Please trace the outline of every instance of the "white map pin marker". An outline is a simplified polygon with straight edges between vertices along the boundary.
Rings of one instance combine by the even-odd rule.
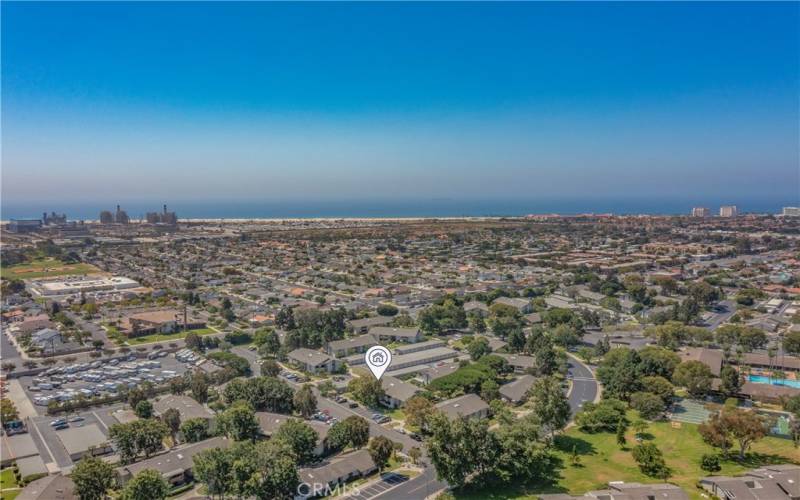
[[[365,360],[366,364],[375,377],[379,380],[389,366],[390,365],[392,356],[390,351],[385,347],[379,345],[369,348],[365,355]]]

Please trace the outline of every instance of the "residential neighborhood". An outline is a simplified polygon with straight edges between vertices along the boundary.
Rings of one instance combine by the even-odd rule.
[[[43,233],[3,233],[2,310],[3,493],[46,500],[56,486],[65,498],[82,498],[81,474],[108,475],[107,491],[127,491],[140,481],[155,484],[173,498],[239,495],[235,478],[217,482],[225,461],[246,456],[250,467],[286,478],[250,495],[271,497],[416,498],[418,494],[474,498],[500,490],[503,497],[580,498],[795,498],[791,484],[800,484],[800,420],[800,256],[797,245],[798,219],[755,215],[733,220],[687,217],[584,217],[390,221],[179,223],[173,233],[143,235],[147,228],[87,224],[90,240],[59,237],[55,228]],[[391,363],[378,381],[367,368],[365,351],[380,344],[392,351]],[[109,275],[137,285],[118,292],[74,284],[103,282]],[[43,294],[49,283],[71,283],[70,293]],[[507,479],[482,481],[484,473]]]

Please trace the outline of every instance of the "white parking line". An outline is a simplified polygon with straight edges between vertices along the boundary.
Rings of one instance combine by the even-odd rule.
[[[31,418],[29,419],[29,423],[35,430],[46,450],[50,456],[54,463],[56,461],[56,457],[52,452],[38,427]]]
[[[102,426],[105,431],[106,435],[108,432],[108,428],[99,416],[95,411],[90,412],[93,414],[96,419],[99,425],[100,424]]]

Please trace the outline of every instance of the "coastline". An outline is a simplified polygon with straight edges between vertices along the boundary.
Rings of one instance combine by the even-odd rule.
[[[435,216],[401,217],[390,216],[384,217],[345,217],[314,216],[304,217],[266,217],[232,218],[223,217],[215,218],[179,218],[179,224],[228,224],[291,223],[316,222],[405,222],[444,221],[487,221],[510,220],[535,220],[585,218],[666,218],[681,217],[692,218],[691,214],[663,214],[641,213],[636,214],[594,213],[568,214],[548,213],[535,213],[523,215],[462,216]],[[760,212],[740,213],[739,217],[753,216],[758,217],[773,216],[782,217],[782,213]],[[80,222],[92,225],[101,225],[100,219],[67,219],[68,222]],[[129,224],[148,224],[147,220],[130,218]],[[7,224],[12,220],[24,220],[11,218],[12,219],[0,219],[0,224]],[[710,219],[721,218],[715,215],[706,218]]]

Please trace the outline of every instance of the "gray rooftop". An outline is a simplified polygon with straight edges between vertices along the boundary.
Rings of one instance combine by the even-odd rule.
[[[312,366],[319,366],[329,362],[331,357],[321,352],[306,348],[298,348],[288,353],[287,355],[290,359]]]
[[[507,360],[509,364],[513,367],[519,367],[525,369],[532,368],[535,364],[535,358],[531,356],[513,354],[497,353],[496,355],[501,357]]]
[[[58,474],[43,477],[30,483],[22,489],[20,493],[16,498],[20,500],[76,500],[79,498],[75,493],[75,486],[72,480],[68,477]]]
[[[567,494],[549,494],[539,495],[540,500],[595,500],[599,499],[612,500],[688,500],[689,498],[686,492],[678,486],[665,483],[650,484],[634,483],[627,483],[618,481],[608,483],[608,489],[591,491],[579,496],[574,496]]]
[[[415,337],[419,335],[419,329],[415,327],[413,328],[404,328],[382,327],[374,327],[369,330],[370,335],[383,336],[388,336],[410,338]]]
[[[194,418],[201,418],[210,419],[214,417],[214,413],[190,397],[181,395],[166,395],[153,402],[153,408],[160,416],[169,409],[174,408],[179,411],[182,421]]]
[[[739,500],[786,500],[800,498],[800,466],[789,464],[781,465],[767,466],[749,471],[740,476],[714,476],[703,478],[699,481],[702,487],[718,495],[723,494],[730,498],[735,498]]]
[[[393,317],[383,316],[376,316],[367,318],[352,320],[348,321],[349,326],[356,329],[375,326],[386,325],[390,324],[393,320]]]
[[[109,441],[96,424],[91,424],[81,427],[71,427],[57,432],[57,435],[67,451],[69,455],[86,452],[89,448],[103,445]]]
[[[370,347],[378,344],[378,343],[374,336],[370,334],[366,334],[358,336],[329,342],[328,348],[334,351],[364,347]]]
[[[384,376],[381,380],[382,386],[386,395],[403,402],[405,402],[420,390],[417,386],[400,380],[391,376]]]
[[[301,481],[310,484],[328,484],[342,478],[357,474],[365,474],[370,472],[375,469],[375,465],[367,449],[362,449],[357,451],[336,457],[324,464],[313,468],[304,468],[297,470]]]
[[[460,415],[468,417],[481,411],[489,409],[489,405],[478,396],[474,394],[468,394],[451,399],[436,404],[436,408],[441,411],[450,418],[454,418]]]
[[[193,457],[204,450],[215,448],[228,448],[233,443],[229,439],[222,437],[215,437],[200,442],[184,445],[162,454],[131,464],[117,468],[117,473],[121,476],[129,475],[134,476],[140,472],[147,469],[152,469],[157,471],[163,475],[170,475],[190,469],[193,464]]]
[[[394,351],[395,354],[401,355],[417,351],[420,351],[428,349],[432,349],[438,347],[442,347],[448,345],[445,341],[437,339],[433,339],[427,341],[419,342],[414,344],[401,346],[397,347]]]
[[[318,442],[323,441],[326,437],[330,427],[324,423],[312,420],[304,420],[287,415],[268,412],[256,412],[256,416],[258,420],[262,433],[266,436],[270,436],[277,431],[280,426],[290,419],[300,420],[311,427],[318,434]]]
[[[524,400],[527,393],[537,379],[534,376],[526,374],[521,376],[513,381],[502,385],[499,390],[500,394],[509,400],[516,403]]]

